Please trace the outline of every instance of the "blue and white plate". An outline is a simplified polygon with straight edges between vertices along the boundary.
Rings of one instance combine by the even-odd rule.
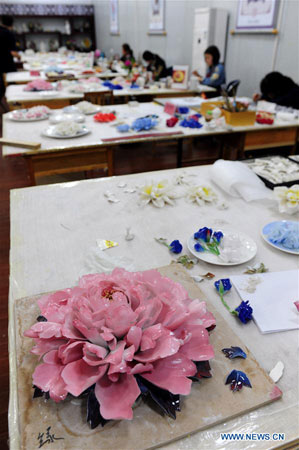
[[[275,230],[276,231],[281,231],[286,232],[288,228],[288,227],[296,225],[299,233],[299,223],[295,221],[291,221],[284,220],[280,221],[277,221],[269,223],[263,227],[262,232],[262,236],[265,241],[272,246],[282,251],[287,253],[299,255],[299,249],[292,249],[288,248],[281,243],[277,243],[271,242],[268,236],[271,233]]]

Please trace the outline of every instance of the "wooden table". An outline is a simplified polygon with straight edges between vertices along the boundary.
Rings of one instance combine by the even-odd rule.
[[[71,92],[67,87],[60,90],[33,92],[24,91],[24,85],[11,85],[6,88],[6,99],[11,109],[29,108],[30,107],[43,104],[53,109],[68,106],[77,102],[85,98],[85,94],[80,92]],[[86,96],[93,94],[93,97],[97,97],[100,99],[106,95],[111,94],[109,89],[108,89],[100,85],[97,89],[92,92],[86,93]],[[102,102],[98,101],[96,103],[100,104]],[[49,97],[47,96],[49,92]]]
[[[23,122],[12,122],[4,114],[3,127],[3,137],[23,138],[29,131],[41,145],[40,151],[8,146],[3,146],[3,157],[23,156],[26,160],[32,185],[36,183],[36,179],[41,176],[54,174],[88,170],[101,168],[105,162],[109,175],[113,175],[113,147],[130,143],[165,141],[183,136],[183,131],[178,129],[174,130],[166,127],[165,122],[168,117],[160,106],[153,103],[142,103],[138,108],[125,105],[120,105],[104,108],[104,110],[113,110],[117,111],[119,119],[132,123],[138,116],[150,114],[158,114],[161,119],[161,126],[154,130],[137,133],[138,132],[119,133],[112,124],[94,122],[92,115],[86,116],[86,126],[92,132],[87,135],[71,139],[55,139],[43,136],[41,132],[49,126],[49,121]]]
[[[130,100],[135,99],[142,102],[142,97],[144,97],[148,100],[145,101],[151,101],[155,98],[163,99],[164,98],[192,97],[200,92],[202,93],[207,92],[212,92],[217,91],[213,88],[208,86],[201,85],[200,89],[193,90],[185,89],[163,88],[159,88],[155,85],[147,88],[135,88],[131,89],[129,88],[125,88],[121,90],[113,90],[115,102],[120,101],[126,103]]]
[[[258,202],[248,203],[241,199],[228,196],[215,187],[210,177],[209,165],[189,168],[67,183],[15,190],[11,191],[11,230],[9,316],[10,398],[9,415],[10,443],[11,449],[18,450],[18,395],[22,395],[16,384],[15,339],[13,317],[13,306],[16,299],[77,285],[79,277],[84,274],[103,270],[98,262],[100,257],[112,264],[119,264],[120,258],[126,258],[126,269],[131,270],[145,270],[166,265],[173,259],[167,249],[154,241],[155,237],[165,237],[169,242],[173,239],[179,239],[184,246],[184,254],[188,237],[200,227],[208,225],[218,229],[225,224],[233,224],[235,229],[246,233],[257,242],[258,252],[249,265],[264,262],[271,272],[298,269],[297,256],[281,252],[268,245],[261,237],[261,229],[265,224],[275,220],[290,219],[287,215],[278,213],[278,208],[268,207]],[[225,448],[229,450],[266,449],[293,442],[298,438],[298,388],[297,384],[298,368],[298,333],[294,330],[281,333],[261,334],[253,321],[244,326],[223,308],[212,281],[206,280],[199,285],[209,301],[225,319],[229,325],[254,355],[261,366],[268,372],[281,360],[285,366],[283,375],[277,384],[283,395],[280,400],[252,412],[165,446],[164,450],[213,449]],[[138,193],[127,194],[118,186],[121,181],[129,187],[141,185],[147,180],[172,180],[187,173],[195,183],[206,183],[213,186],[219,196],[229,204],[229,208],[223,211],[212,205],[200,206],[188,203],[184,198],[177,199],[175,206],[167,206],[161,209],[149,205],[143,208],[138,205]],[[213,272],[216,280],[243,273],[248,263],[238,266],[221,267],[201,262],[189,272],[192,276]],[[264,441],[221,441],[221,432],[228,433],[286,433],[284,442]],[[96,239],[114,239],[120,246],[102,252],[97,248]],[[235,307],[241,302],[234,288],[229,295],[230,306]],[[120,203],[109,203],[104,195],[107,190],[114,192]],[[135,235],[134,241],[125,241],[125,233],[128,226]],[[208,405],[200,404],[198,408],[204,408],[208,412]],[[233,402],[236,395],[242,395],[242,391],[231,395]]]
[[[222,150],[222,156],[226,159],[241,159],[247,150],[254,148],[266,148],[284,146],[291,146],[294,154],[299,124],[297,120],[292,123],[277,123],[273,125],[255,125],[247,127],[220,128],[212,129],[205,125],[203,118],[199,119],[205,126],[199,129],[182,128],[178,124],[173,128],[168,128],[165,121],[170,116],[164,112],[163,107],[155,103],[140,103],[136,108],[129,105],[114,105],[103,109],[116,111],[118,119],[130,125],[136,118],[152,114],[158,115],[160,120],[157,127],[153,130],[136,133],[132,131],[119,133],[113,123],[95,123],[92,116],[86,116],[86,126],[92,132],[88,135],[72,139],[55,139],[42,136],[42,131],[48,127],[48,121],[29,122],[11,122],[5,114],[3,117],[3,137],[24,140],[30,128],[30,134],[36,141],[41,143],[41,149],[35,151],[13,147],[3,146],[3,157],[24,156],[27,162],[32,184],[35,184],[37,177],[57,173],[65,173],[69,171],[79,171],[95,164],[95,152],[106,152],[108,172],[113,175],[113,147],[130,143],[135,144],[141,142],[157,142],[175,141],[177,148],[177,167],[181,167],[185,148],[191,145],[193,140],[200,139],[210,136],[219,139]],[[188,162],[194,164],[197,160],[193,160]],[[101,159],[100,164],[104,163]]]
[[[29,71],[24,71],[10,72],[6,74],[5,80],[7,85],[14,84],[25,84],[31,81],[42,78],[49,81],[46,75],[44,70],[40,70],[40,75],[31,75]],[[77,79],[84,78],[88,76],[94,76],[101,79],[109,79],[114,78],[118,76],[122,76],[127,75],[124,73],[118,73],[110,71],[102,72],[96,72],[93,74],[86,75],[82,75],[81,71],[77,71],[69,69],[70,70],[65,70],[65,74],[73,75],[73,79]]]

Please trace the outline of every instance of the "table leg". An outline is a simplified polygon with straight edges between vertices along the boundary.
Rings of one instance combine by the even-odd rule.
[[[177,140],[177,168],[183,167],[182,166],[182,162],[183,144],[183,140],[182,138]]]
[[[36,180],[35,176],[34,167],[32,159],[30,155],[26,155],[25,158],[27,166],[29,178],[30,180],[30,184],[33,186],[37,185],[36,184]]]
[[[230,160],[243,159],[244,157],[244,151],[245,133],[232,133],[228,135],[223,135],[222,147],[221,151],[223,159]]]

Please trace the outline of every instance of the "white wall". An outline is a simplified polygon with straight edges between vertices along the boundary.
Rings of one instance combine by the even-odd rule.
[[[97,38],[98,47],[109,55],[109,50],[120,53],[122,43],[127,42],[133,49],[136,56],[140,57],[143,51],[147,49],[160,54],[166,61],[166,65],[179,64],[191,64],[192,46],[193,14],[194,9],[200,7],[208,7],[227,9],[229,13],[229,30],[234,29],[235,25],[238,0],[166,0],[166,36],[148,36],[149,0],[119,0],[119,10],[120,36],[110,36],[109,21],[109,0],[94,0]],[[282,18],[278,36],[261,34],[228,35],[227,45],[226,64],[227,81],[234,79],[241,79],[241,84],[239,90],[239,95],[250,95],[254,92],[259,90],[259,84],[264,75],[273,70],[272,65],[275,42],[278,38],[276,63],[274,69],[282,72],[291,77],[298,83],[299,74],[299,0],[281,0]]]

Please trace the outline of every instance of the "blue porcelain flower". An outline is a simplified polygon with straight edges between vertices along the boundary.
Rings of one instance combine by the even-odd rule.
[[[220,231],[216,231],[218,232],[214,232],[212,238],[213,236],[213,238],[218,244],[220,243],[222,238],[223,238],[223,233]]]
[[[169,250],[173,253],[178,254],[182,252],[183,247],[179,240],[175,240],[171,242],[169,246]]]
[[[237,370],[233,370],[228,376],[226,380],[225,384],[230,384],[231,390],[235,391],[234,392],[238,391],[242,389],[243,385],[252,388],[250,381],[246,374],[244,372]]]
[[[122,124],[117,126],[117,130],[120,132],[125,132],[129,131],[130,128],[129,125],[125,124]]]
[[[189,119],[184,119],[180,122],[180,126],[188,128],[201,128],[203,125],[196,120],[192,119],[193,118],[187,118]]]
[[[120,85],[112,83],[108,81],[106,81],[102,83],[102,85],[112,90],[120,90],[124,88]]]
[[[194,234],[194,239],[200,239],[206,242],[209,242],[211,238],[211,236],[213,232],[213,230],[206,227],[204,227],[200,229],[195,233]]]
[[[246,354],[240,347],[236,347],[232,346],[231,348],[223,348],[222,351],[224,353],[227,358],[232,359],[239,357],[246,359],[247,355]]]
[[[189,112],[189,108],[187,107],[177,107],[177,112],[180,114],[188,114]]]
[[[205,249],[200,243],[196,243],[194,246],[194,248],[197,252],[201,252],[205,251]]]
[[[249,303],[249,301],[242,301],[241,303],[235,310],[237,313],[238,317],[242,323],[246,324],[246,323],[252,319],[252,316],[253,310]]]
[[[138,118],[133,122],[132,127],[135,131],[149,130],[157,125],[157,121],[150,118]]]
[[[221,279],[214,282],[216,289],[219,293],[223,295],[224,294],[228,292],[232,287],[232,285],[229,278],[225,279]]]

